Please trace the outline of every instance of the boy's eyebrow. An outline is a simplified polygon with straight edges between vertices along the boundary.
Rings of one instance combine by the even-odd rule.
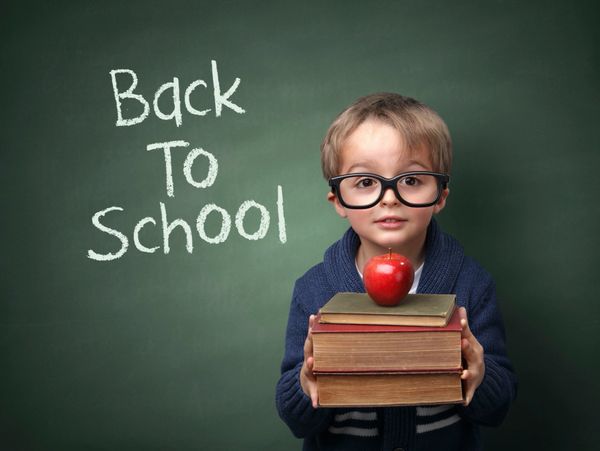
[[[373,166],[372,166],[367,162],[359,162],[352,165],[348,168],[348,172],[350,173],[357,168],[360,169],[364,168],[368,170],[373,170]]]
[[[427,165],[423,163],[418,160],[409,160],[408,162],[408,166],[419,166],[423,168],[428,169],[428,167]]]
[[[347,173],[351,173],[357,169],[366,169],[367,172],[371,172],[375,171],[372,165],[367,161],[362,161],[353,164],[348,168]],[[414,166],[418,166],[426,170],[430,170],[428,166],[418,160],[411,159],[407,162],[406,167]]]

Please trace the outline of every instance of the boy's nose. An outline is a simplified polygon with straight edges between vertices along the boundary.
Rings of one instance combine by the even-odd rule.
[[[389,187],[384,190],[383,198],[382,196],[381,203],[384,205],[395,205],[399,203],[399,201],[396,196],[393,189]]]

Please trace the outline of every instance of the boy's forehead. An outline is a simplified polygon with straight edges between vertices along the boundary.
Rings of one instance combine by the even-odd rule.
[[[347,172],[355,172],[362,170],[374,171],[392,166],[400,169],[404,167],[411,171],[411,168],[432,170],[431,152],[427,146],[423,144],[409,147],[403,135],[400,131],[388,124],[380,121],[369,121],[362,124],[350,134],[340,147],[338,163],[338,173]]]

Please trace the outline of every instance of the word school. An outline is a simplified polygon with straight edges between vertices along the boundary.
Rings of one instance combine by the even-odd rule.
[[[204,242],[211,244],[217,244],[225,242],[230,234],[232,222],[231,215],[223,208],[211,203],[203,206],[196,219],[196,229],[199,236]],[[248,240],[259,240],[265,237],[269,229],[271,220],[269,210],[263,205],[251,200],[247,200],[242,203],[236,212],[234,221],[236,229],[239,235]],[[93,214],[92,222],[97,229],[118,239],[121,244],[117,252],[99,253],[91,249],[88,250],[88,258],[98,261],[109,261],[118,259],[126,253],[129,247],[129,239],[125,234],[102,223],[101,219],[110,212],[123,211],[123,207],[113,206]],[[186,249],[188,253],[193,253],[193,234],[190,225],[183,219],[179,218],[169,221],[165,204],[160,201],[160,222],[162,229],[163,241],[162,246],[164,254],[169,254],[170,250],[169,238],[172,232],[178,227],[182,229],[186,238]],[[148,247],[149,243],[141,243],[140,234],[143,228],[150,224],[156,226],[157,222],[153,217],[148,216],[141,219],[135,226],[133,230],[133,240],[135,248],[139,251],[145,253],[155,253],[161,246]],[[280,243],[284,244],[287,240],[284,211],[282,187],[277,185],[277,224]],[[205,223],[209,214],[214,213],[221,215],[221,225],[219,233],[212,237],[208,236],[205,230]],[[257,230],[252,233],[247,232],[244,222],[246,214],[252,208],[258,209],[260,216],[260,220]]]

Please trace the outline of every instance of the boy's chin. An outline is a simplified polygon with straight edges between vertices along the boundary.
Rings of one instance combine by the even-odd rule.
[[[376,255],[387,253],[389,249],[396,253],[406,256],[412,252],[414,252],[416,247],[420,245],[415,243],[423,243],[420,246],[424,245],[424,241],[421,237],[405,236],[398,236],[398,234],[390,234],[390,236],[380,236],[370,242],[368,246],[371,254]]]
[[[372,250],[378,254],[382,254],[387,253],[391,248],[393,252],[402,253],[402,249],[406,248],[406,244],[397,240],[387,240],[383,241],[379,241],[372,244]]]

